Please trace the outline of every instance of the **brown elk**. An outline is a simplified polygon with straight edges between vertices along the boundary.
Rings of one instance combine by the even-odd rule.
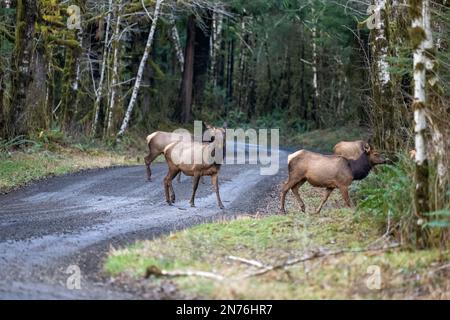
[[[337,155],[342,156],[345,158],[355,160],[359,158],[364,152],[364,147],[366,144],[366,142],[362,140],[358,140],[356,141],[344,141],[340,142],[334,146],[334,154]]]
[[[302,150],[290,155],[288,159],[289,173],[289,179],[282,188],[281,197],[281,212],[285,214],[285,198],[288,191],[292,191],[303,212],[305,212],[305,205],[299,194],[299,188],[307,181],[314,187],[326,188],[325,196],[315,213],[319,213],[330,195],[335,188],[339,188],[343,198],[347,206],[351,207],[350,199],[348,193],[348,188],[353,180],[360,180],[364,179],[375,165],[387,163],[385,159],[367,143],[365,143],[363,152],[358,159],[354,160],[335,155],[324,155],[304,150]]]
[[[225,153],[225,128],[212,128],[208,130],[214,138],[211,143],[193,141],[189,142],[182,141],[170,143],[164,150],[164,153],[169,169],[168,173],[164,180],[164,185],[167,204],[172,205],[175,201],[175,195],[172,184],[172,180],[181,172],[188,176],[193,176],[193,186],[192,195],[190,201],[191,206],[195,208],[195,196],[201,176],[211,176],[211,180],[216,193],[218,204],[221,209],[225,208],[220,198],[218,176]],[[217,150],[222,154],[215,154]]]
[[[176,133],[160,131],[157,131],[147,136],[147,144],[149,151],[149,153],[144,159],[146,165],[147,173],[147,177],[148,181],[151,181],[151,176],[152,174],[150,166],[153,161],[160,155],[164,153],[164,149],[170,144],[174,142],[181,141],[193,141],[193,135],[187,132],[185,133]],[[203,131],[207,130],[210,126],[203,123]],[[178,181],[180,181],[181,173],[178,177]]]

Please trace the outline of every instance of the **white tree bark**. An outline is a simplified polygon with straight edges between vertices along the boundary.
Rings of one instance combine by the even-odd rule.
[[[181,45],[179,34],[177,29],[176,24],[174,17],[172,13],[170,13],[169,16],[168,20],[171,27],[171,37],[175,48],[176,54],[180,67],[181,73],[183,73],[184,65],[184,55],[182,50]]]
[[[120,129],[118,135],[118,139],[124,134],[128,127],[132,112],[135,105],[141,82],[145,66],[151,49],[158,20],[162,2],[165,0],[157,0],[155,7],[153,19],[143,56],[142,56],[137,75],[131,98],[124,118]]]
[[[427,26],[430,27],[429,22],[429,4],[428,0],[422,0],[422,14],[415,17],[412,22],[412,28],[413,32],[423,32],[426,36],[415,49],[413,58],[414,64],[414,98],[415,144],[415,148],[416,152],[415,159],[416,164],[421,165],[427,160],[427,153],[425,139],[425,131],[427,127],[426,100],[426,67],[430,64],[429,60],[426,56],[426,49],[430,47],[430,43],[432,48],[432,37],[430,30],[426,30]]]
[[[318,63],[317,42],[316,44],[317,38],[317,23],[318,21],[316,16],[315,18],[315,10],[316,9],[312,8],[312,15],[314,19],[313,25],[312,28],[312,53],[313,59],[312,63],[313,79],[313,90],[316,103],[318,104],[320,96],[318,85]],[[316,114],[318,114],[320,110],[315,110]],[[316,105],[316,108],[318,108],[318,105]]]
[[[94,118],[92,126],[92,135],[95,135],[97,128],[99,115],[101,98],[103,94],[103,85],[106,66],[107,61],[109,38],[109,33],[111,17],[112,4],[112,0],[109,0],[109,6],[108,13],[106,21],[106,29],[103,54],[99,83],[97,89],[95,91],[96,99],[94,105]]]
[[[386,0],[375,0],[376,11],[375,14],[377,15],[376,22],[375,42],[378,48],[377,65],[378,73],[378,77],[382,88],[388,84],[390,80],[389,65],[387,60],[388,54],[388,47],[386,35],[386,28],[384,20],[382,14],[382,12],[386,10]]]
[[[73,90],[76,91],[79,89],[80,76],[81,72],[81,60],[82,54],[80,54],[77,58],[76,74],[74,83],[72,85]],[[77,34],[78,41],[80,46],[81,50],[83,50],[83,30],[84,29],[80,28]],[[76,95],[75,108],[74,112],[76,116],[78,113],[78,109],[79,99],[80,95],[78,94]]]
[[[217,58],[220,50],[221,42],[221,37],[223,26],[223,15],[216,9],[213,14],[213,31],[211,34],[211,75],[213,79],[214,85],[215,87],[217,84]]]
[[[120,33],[121,15],[122,4],[122,0],[118,0],[116,13],[116,23],[113,38],[113,67],[112,74],[111,91],[110,104],[108,110],[108,118],[106,132],[108,134],[111,132],[112,122],[118,87],[119,77],[118,71],[119,59]]]

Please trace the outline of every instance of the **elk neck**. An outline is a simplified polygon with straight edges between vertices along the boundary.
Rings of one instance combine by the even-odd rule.
[[[225,142],[224,137],[219,137],[221,138],[215,137],[214,137],[213,141],[207,144],[208,154],[209,154],[214,157],[216,156],[215,151],[218,150],[222,150],[222,154],[223,160],[222,162],[224,162],[224,160],[226,152]],[[214,163],[219,165],[223,163],[218,163],[214,162]]]
[[[369,173],[372,168],[368,155],[364,152],[358,159],[354,160],[349,159],[348,162],[353,176],[353,180],[361,180],[368,176]]]

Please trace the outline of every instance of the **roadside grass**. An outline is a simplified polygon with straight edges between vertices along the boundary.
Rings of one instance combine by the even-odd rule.
[[[52,131],[38,134],[22,144],[18,144],[13,147],[0,149],[0,193],[6,193],[34,181],[53,176],[66,174],[88,169],[103,168],[117,166],[143,164],[143,158],[146,154],[145,145],[139,138],[137,134],[131,134],[120,144],[115,146],[108,142],[104,143],[89,139],[85,137],[75,138],[64,137],[59,131]]]
[[[436,250],[423,251],[395,250],[380,252],[371,251],[355,253],[344,253],[339,255],[319,258],[243,280],[240,276],[259,269],[244,263],[232,260],[230,256],[259,261],[265,265],[277,265],[291,258],[301,257],[306,253],[317,250],[359,249],[368,247],[380,238],[374,219],[366,215],[357,215],[350,209],[335,209],[343,204],[338,192],[333,193],[327,205],[319,216],[311,213],[323,194],[308,186],[303,186],[302,195],[307,205],[307,214],[300,213],[290,196],[288,200],[289,215],[245,216],[234,220],[205,224],[149,241],[142,241],[124,249],[112,249],[104,265],[105,272],[110,276],[126,279],[127,285],[147,282],[161,286],[167,279],[152,276],[144,280],[146,269],[151,266],[170,271],[205,271],[223,275],[226,280],[220,281],[197,277],[178,277],[169,279],[184,293],[202,298],[223,299],[338,299],[449,298],[450,280],[449,268],[438,269],[448,263],[448,252]],[[371,265],[380,270],[381,286],[380,290],[372,288]]]
[[[352,127],[349,126],[345,127],[329,128],[320,130],[316,130],[304,133],[291,135],[284,137],[287,146],[311,149],[312,150],[318,150],[324,152],[332,152],[335,145],[340,141],[363,140],[368,138],[369,134],[366,129],[356,126]]]

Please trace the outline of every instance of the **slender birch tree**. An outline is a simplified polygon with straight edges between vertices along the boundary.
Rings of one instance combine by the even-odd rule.
[[[110,134],[112,129],[113,115],[117,104],[119,85],[119,63],[120,41],[120,28],[121,22],[122,4],[122,0],[118,0],[115,8],[116,22],[113,36],[112,40],[113,54],[113,65],[112,72],[111,91],[111,95],[107,115],[106,135]]]
[[[151,28],[149,33],[143,56],[142,56],[139,67],[132,93],[127,110],[120,129],[118,133],[118,139],[123,136],[128,127],[132,112],[136,102],[137,97],[140,87],[145,66],[151,49],[158,20],[160,14],[161,6],[164,0],[157,0],[156,3],[152,20]]]
[[[95,92],[96,99],[94,105],[94,116],[91,134],[93,137],[96,133],[99,120],[100,106],[101,100],[103,93],[105,72],[107,61],[108,51],[109,37],[109,33],[112,11],[112,0],[109,0],[109,7],[107,16],[106,21],[106,29],[104,45],[100,75],[99,83]]]
[[[168,19],[171,28],[170,33],[171,39],[173,43],[175,50],[178,62],[180,67],[181,73],[183,73],[184,67],[184,57],[182,49],[178,30],[176,26],[176,22],[173,13],[170,13]]]
[[[415,213],[418,219],[417,226],[417,245],[420,247],[425,247],[427,243],[427,238],[425,230],[421,228],[425,219],[425,215],[429,210],[429,169],[427,153],[426,131],[428,127],[427,122],[427,106],[426,83],[426,69],[430,67],[430,62],[427,56],[427,50],[433,47],[431,31],[426,29],[431,27],[430,22],[429,0],[409,0],[412,25],[410,32],[414,52],[413,56],[414,66],[414,99],[413,104],[414,116],[415,148],[416,179],[415,196]]]

